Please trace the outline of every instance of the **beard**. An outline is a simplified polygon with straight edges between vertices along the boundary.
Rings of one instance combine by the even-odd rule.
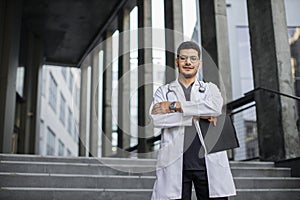
[[[180,73],[185,77],[183,78],[191,78],[195,76],[196,74],[197,73],[191,74]]]
[[[199,70],[197,70],[193,73],[187,73],[183,72],[178,66],[178,71],[180,75],[181,75],[185,78],[191,78],[196,76],[197,75],[197,71]]]

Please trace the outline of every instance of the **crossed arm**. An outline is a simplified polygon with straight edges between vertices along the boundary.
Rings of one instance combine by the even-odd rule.
[[[207,88],[205,96],[202,100],[198,102],[194,101],[176,101],[175,112],[171,112],[169,108],[171,103],[166,99],[165,90],[166,90],[165,86],[158,88],[154,95],[153,101],[149,111],[151,117],[153,121],[154,126],[159,128],[163,128],[179,126],[191,126],[193,119],[198,118],[202,119],[206,119],[216,124],[216,116],[220,116],[223,104],[223,99],[219,90],[217,86],[211,83],[207,83]]]
[[[175,107],[175,112],[172,113],[169,108],[171,103],[165,97],[165,93],[163,87],[161,87],[155,92],[154,99],[150,108],[150,115],[153,120],[154,126],[161,127],[186,126],[192,126],[192,119],[206,119],[215,124],[216,126],[217,120],[216,116],[220,115],[222,109],[223,103],[223,99],[221,95],[220,91],[216,85],[208,82],[207,86],[206,97],[199,102],[189,101],[185,101],[181,102],[177,101]]]
[[[172,102],[164,101],[166,102],[159,102],[155,104],[154,104],[153,108],[151,112],[151,114],[155,115],[158,114],[164,114],[171,113],[171,109],[170,111],[169,107]],[[195,116],[192,118],[206,119],[210,122],[212,122],[215,127],[218,119],[214,116]],[[178,112],[182,112],[181,104],[178,100],[175,105],[175,111]]]

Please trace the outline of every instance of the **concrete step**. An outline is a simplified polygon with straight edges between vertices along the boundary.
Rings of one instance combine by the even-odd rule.
[[[9,161],[0,161],[0,172],[9,172],[24,173],[29,172],[34,173],[71,174],[80,174],[103,175],[155,175],[155,166],[143,165],[123,165],[113,164],[109,165],[101,164],[77,163],[44,162]],[[234,177],[248,177],[246,176],[255,177],[262,177],[267,176],[275,177],[282,176],[290,176],[290,168],[259,167],[231,167],[232,172]]]
[[[267,162],[251,161],[230,161],[229,163],[231,167],[275,167],[274,162]]]
[[[19,173],[0,173],[0,187],[33,187],[55,188],[55,187],[62,188],[86,188],[119,189],[152,189],[155,180],[155,176],[130,176],[110,175],[106,176],[100,175],[87,175],[65,174],[41,174]]]
[[[290,177],[291,175],[291,169],[289,168],[283,168],[265,167],[231,167],[231,171],[233,176],[236,177]]]
[[[2,187],[0,194],[0,199],[11,200],[41,200],[41,196],[43,200],[80,200],[84,199],[93,200],[99,199],[104,200],[145,200],[149,200],[151,196],[152,190],[150,189],[99,189],[67,188],[32,188],[10,187]],[[233,197],[230,197],[230,200],[287,200],[285,199],[294,200],[299,200],[300,189],[238,189],[237,192],[237,196]],[[194,193],[192,200],[196,200]]]
[[[155,180],[155,176],[128,176],[112,175],[108,176],[98,175],[88,175],[66,174],[58,174],[34,173],[36,174],[28,173],[0,173],[0,187],[38,187],[51,188],[55,187],[62,188],[91,188],[114,189],[152,189]],[[237,189],[246,189],[250,188],[255,189],[296,189],[300,188],[300,178],[282,177],[235,177],[234,179]]]
[[[0,161],[25,161],[30,162],[28,161],[39,162],[51,162],[74,163],[78,163],[101,164],[105,164],[109,165],[111,164],[132,165],[146,165],[155,166],[156,164],[156,159],[148,159],[126,158],[107,158],[85,157],[69,157],[47,156],[34,155],[12,154],[0,154]],[[274,163],[273,162],[269,162],[247,161],[230,161],[230,166],[235,167],[274,167]]]
[[[85,199],[90,200],[140,200],[149,200],[151,196],[152,190],[150,189],[100,189],[70,188],[22,188],[14,187],[10,188],[1,188],[0,199],[11,200],[41,200],[41,196],[43,200],[81,200]]]
[[[136,165],[146,165],[155,166],[157,160],[153,159],[148,159],[126,158],[107,158],[85,157],[70,157],[48,156],[32,155],[10,154],[0,154],[0,161],[27,161],[27,162],[31,161],[36,162],[53,162],[74,163],[79,163],[100,164],[115,164]]]
[[[26,172],[35,173],[39,173],[62,174],[78,174],[101,175],[155,175],[155,166],[143,165],[136,165],[138,166],[130,165],[111,165],[99,164],[77,163],[71,163],[49,162],[41,162],[9,161],[0,161],[0,172],[5,172],[28,173]]]
[[[237,196],[231,197],[230,196],[229,200],[300,200],[300,189],[241,189],[237,190]]]
[[[234,181],[237,189],[250,189],[248,188],[255,189],[300,189],[300,178],[290,177],[234,177]]]

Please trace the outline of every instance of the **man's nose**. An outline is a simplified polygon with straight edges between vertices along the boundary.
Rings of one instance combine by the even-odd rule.
[[[186,65],[191,65],[191,59],[188,57],[186,60]]]

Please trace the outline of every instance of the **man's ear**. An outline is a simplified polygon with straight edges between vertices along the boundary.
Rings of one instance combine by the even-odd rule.
[[[179,63],[178,58],[175,58],[175,64],[177,68],[179,65]]]

